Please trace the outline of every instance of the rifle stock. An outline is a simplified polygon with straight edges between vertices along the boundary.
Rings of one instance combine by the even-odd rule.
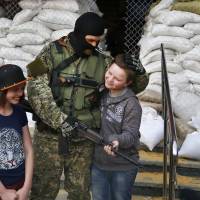
[[[88,139],[96,144],[103,145],[101,146],[109,145],[111,144],[106,144],[104,141],[103,137],[99,135],[99,133],[87,127],[88,126],[80,122],[76,121],[74,125],[75,129],[80,133],[80,136],[82,136]],[[138,163],[137,162],[133,160],[129,157],[118,150],[117,150],[113,148],[112,147],[112,151],[117,155],[127,160],[133,164],[137,166],[138,166]]]

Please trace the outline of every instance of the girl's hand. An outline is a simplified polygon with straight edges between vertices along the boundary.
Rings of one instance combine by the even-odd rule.
[[[11,189],[7,189],[1,194],[0,199],[3,200],[18,200],[18,196],[15,190]]]
[[[115,140],[113,141],[111,141],[113,142],[109,145],[104,146],[104,149],[108,155],[115,156],[115,152],[114,154],[113,149],[118,150],[119,145],[119,141]]]
[[[22,188],[17,191],[18,199],[16,200],[28,200],[29,192],[23,188]]]

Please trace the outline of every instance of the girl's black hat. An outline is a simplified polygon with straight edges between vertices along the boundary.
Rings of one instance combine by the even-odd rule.
[[[26,82],[27,79],[25,77],[22,70],[19,66],[11,64],[7,64],[0,67],[0,91],[3,91],[11,87],[15,86],[24,82]]]

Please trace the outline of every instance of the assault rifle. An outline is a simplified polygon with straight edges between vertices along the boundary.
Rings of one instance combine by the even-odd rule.
[[[98,133],[93,130],[89,128],[88,127],[88,126],[78,121],[75,121],[74,123],[74,127],[80,134],[80,136],[82,136],[88,139],[96,144],[102,145],[103,146],[107,145],[111,145],[112,151],[117,155],[127,160],[137,166],[138,166],[138,163],[137,162],[133,160],[129,157],[118,150],[117,151],[114,147],[113,149],[111,144],[106,144],[104,141],[103,137],[98,134]]]

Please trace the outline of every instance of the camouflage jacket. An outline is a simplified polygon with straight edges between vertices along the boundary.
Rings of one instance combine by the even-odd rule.
[[[57,129],[61,127],[63,122],[68,116],[68,111],[67,110],[70,106],[68,102],[72,100],[75,107],[75,117],[84,122],[90,121],[89,125],[94,124],[94,122],[100,123],[100,116],[99,109],[94,113],[90,114],[98,117],[91,120],[92,119],[87,119],[88,110],[90,109],[89,105],[88,105],[90,94],[92,94],[94,89],[87,88],[81,87],[72,88],[71,86],[67,86],[61,87],[62,98],[64,101],[59,107],[55,101],[52,90],[49,85],[53,69],[63,60],[73,55],[74,51],[71,46],[68,37],[64,37],[58,41],[63,51],[62,53],[57,53],[55,42],[51,43],[44,48],[34,61],[27,66],[28,70],[28,74],[33,78],[28,82],[27,90],[28,94],[28,99],[31,105],[35,112],[40,118],[43,122],[52,128]],[[104,74],[107,67],[110,63],[111,59],[104,56],[100,54],[86,58],[80,58],[70,65],[60,73],[64,78],[65,75],[70,76],[75,74],[75,71],[79,71],[78,74],[81,77],[85,78],[89,77],[99,82],[97,83],[103,82]],[[72,96],[73,90],[75,90],[75,94],[73,98]]]

